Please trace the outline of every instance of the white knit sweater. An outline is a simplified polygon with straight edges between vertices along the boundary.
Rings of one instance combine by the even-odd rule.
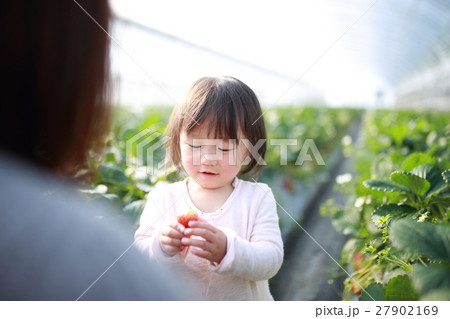
[[[193,204],[187,191],[187,180],[167,185],[158,186],[149,194],[146,206],[141,217],[140,226],[135,235],[136,246],[151,257],[162,263],[180,264],[187,272],[193,291],[200,294],[200,299],[211,300],[273,300],[269,290],[268,280],[276,274],[281,266],[283,258],[283,245],[280,232],[275,201],[271,190],[266,184],[248,182],[236,178],[233,184],[235,188],[227,200],[220,209],[212,213],[203,213]],[[200,217],[225,232],[227,236],[227,252],[221,263],[215,267],[208,260],[195,256],[187,250],[173,256],[169,256],[162,251],[158,239],[159,227],[169,221],[176,220],[177,213],[187,211],[188,207],[193,207],[198,212]]]

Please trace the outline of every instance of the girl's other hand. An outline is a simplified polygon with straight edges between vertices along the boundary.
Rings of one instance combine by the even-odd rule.
[[[180,252],[184,247],[181,242],[185,228],[184,226],[175,221],[162,228],[159,234],[159,242],[162,249],[168,255],[172,256]]]
[[[183,245],[188,245],[194,247],[196,247],[190,251],[195,255],[206,259],[216,266],[221,262],[225,255],[227,250],[227,238],[224,232],[210,224],[204,221],[190,221],[189,224],[190,228],[185,228],[184,233],[185,236],[181,241]],[[202,239],[189,237],[193,235],[202,237]]]

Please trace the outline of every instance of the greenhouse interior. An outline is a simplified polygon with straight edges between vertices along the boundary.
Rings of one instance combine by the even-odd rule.
[[[152,191],[183,181],[191,173],[178,169],[181,163],[167,163],[171,137],[167,135],[180,105],[185,105],[191,84],[203,77],[219,79],[228,76],[242,81],[254,92],[261,106],[261,117],[266,131],[262,168],[258,176],[242,174],[238,178],[254,185],[267,185],[272,192],[283,251],[278,270],[263,279],[242,279],[258,288],[268,283],[270,299],[278,301],[449,301],[450,294],[450,0],[237,1],[180,1],[109,0],[112,16],[108,33],[111,80],[112,120],[101,156],[89,153],[77,176],[82,178],[75,190],[91,205],[107,205],[117,211],[111,216],[97,215],[97,220],[110,219],[123,226],[131,247],[136,243],[150,208]],[[225,256],[210,261],[206,295],[199,298],[221,300],[213,279],[226,281],[226,271],[235,271],[240,261],[231,260],[227,252],[251,247],[257,235],[232,240],[227,231],[219,231],[227,236]],[[73,2],[94,24],[95,18],[82,3]],[[182,262],[188,263],[197,250],[188,248]],[[262,150],[261,144],[252,143],[251,155]],[[193,208],[207,220],[208,209]],[[227,295],[223,299],[237,300],[241,294]],[[201,245],[191,238],[178,241]],[[264,258],[256,255],[248,267]],[[199,119],[183,113],[184,118]],[[227,270],[219,265],[229,262]],[[191,206],[198,205],[192,196]],[[224,205],[230,205],[231,194]]]
[[[435,262],[450,264],[449,248],[441,255],[428,255],[430,247],[425,247],[421,228],[416,229],[407,222],[426,221],[423,236],[442,231],[442,238],[429,245],[449,245],[449,191],[448,187],[450,116],[450,2],[442,0],[362,1],[330,1],[228,2],[209,7],[205,2],[155,4],[113,2],[115,17],[113,29],[113,65],[117,105],[149,115],[124,124],[122,119],[115,136],[119,138],[152,125],[162,133],[169,113],[153,111],[148,105],[171,108],[178,103],[191,82],[202,76],[231,75],[243,81],[254,90],[264,109],[268,139],[294,139],[297,143],[286,146],[287,164],[281,166],[281,147],[267,145],[266,165],[259,179],[272,188],[276,200],[285,250],[285,261],[280,271],[270,282],[275,300],[372,300],[375,294],[381,300],[450,300],[450,273]],[[295,164],[308,138],[314,142],[325,164],[321,165],[309,148],[310,160],[300,165]],[[391,235],[391,220],[402,219],[403,225],[393,229],[398,232]],[[413,188],[412,192],[400,191],[400,187]],[[406,227],[412,227],[409,235],[404,234]],[[412,178],[421,180],[413,187]],[[433,173],[423,173],[425,167]],[[133,204],[124,202],[126,208]]]

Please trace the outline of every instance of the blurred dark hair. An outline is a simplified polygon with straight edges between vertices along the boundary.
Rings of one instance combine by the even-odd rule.
[[[213,133],[214,138],[236,140],[237,144],[242,137],[248,139],[252,145],[256,145],[260,139],[266,140],[266,129],[260,104],[253,90],[240,80],[230,76],[221,77],[203,77],[194,82],[187,91],[185,101],[174,108],[165,133],[170,137],[167,156],[177,169],[181,170],[180,133],[189,133],[200,125],[206,127],[208,134]],[[252,154],[250,154],[250,162],[241,169],[240,175],[248,174],[257,177],[262,168]],[[266,150],[266,142],[258,149],[259,157],[264,158]]]
[[[85,158],[88,150],[100,150],[105,136],[109,129],[110,105],[108,100],[109,72],[109,36],[86,14],[88,13],[105,31],[109,30],[111,13],[107,0],[78,0],[79,6],[73,0],[45,0],[41,1],[15,0],[3,2],[0,17],[0,30],[2,46],[0,98],[0,150],[9,152],[62,174],[73,174]]]

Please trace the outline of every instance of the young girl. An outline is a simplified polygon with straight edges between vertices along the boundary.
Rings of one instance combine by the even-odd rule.
[[[265,184],[240,180],[237,175],[260,173],[265,153],[266,132],[261,109],[255,94],[247,85],[232,77],[200,78],[189,88],[186,100],[181,106],[175,108],[171,116],[167,130],[169,140],[168,155],[175,166],[185,171],[188,176],[185,180],[156,188],[149,194],[146,206],[141,217],[140,226],[135,235],[137,247],[158,261],[183,265],[190,279],[193,291],[199,292],[202,300],[273,300],[269,290],[268,280],[276,274],[283,260],[283,248],[275,202],[271,189]],[[186,213],[191,208],[198,213],[199,221],[190,221],[187,228],[177,222],[177,215]]]

